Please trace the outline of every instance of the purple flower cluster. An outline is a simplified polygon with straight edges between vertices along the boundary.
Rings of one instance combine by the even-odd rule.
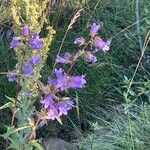
[[[45,92],[43,87],[43,93],[46,93],[45,94],[44,98],[40,101],[43,106],[44,111],[46,116],[41,122],[44,123],[47,119],[56,120],[54,119],[60,120],[61,115],[67,115],[69,110],[70,110],[74,107],[74,103],[72,99],[72,98],[61,96],[67,91],[70,89],[74,89],[72,90],[84,88],[86,83],[85,76],[86,75],[69,75],[70,70],[76,61],[80,56],[84,57],[85,60],[90,63],[96,63],[97,59],[95,55],[94,54],[99,50],[105,52],[109,51],[110,46],[110,42],[104,40],[98,36],[97,35],[98,32],[101,27],[100,24],[94,23],[90,25],[89,38],[87,39],[82,38],[84,37],[79,37],[73,42],[76,44],[80,46],[85,46],[75,54],[70,54],[72,53],[67,52],[63,55],[57,55],[56,58],[56,65],[59,64],[70,64],[70,68],[69,68],[67,73],[61,68],[57,69],[56,67],[54,70],[54,74],[50,77],[48,77],[48,79],[46,87],[46,92]],[[22,67],[22,71],[24,75],[30,76],[34,75],[34,66],[42,62],[42,59],[40,55],[40,49],[42,48],[43,44],[43,43],[38,34],[36,33],[31,32],[28,26],[29,25],[24,25],[21,29],[22,37],[14,37],[10,44],[12,48],[16,48],[19,44],[20,42],[25,43],[27,44],[30,49],[28,58],[27,58]],[[9,81],[13,81],[16,80],[16,75],[12,74],[9,72],[7,76]],[[23,93],[27,95],[32,93],[32,89],[26,89]]]
[[[58,90],[58,89],[62,91],[72,88],[72,89],[77,88],[83,88],[86,83],[85,76],[86,75],[80,75],[82,76],[77,75],[73,76],[68,76],[61,68],[59,69],[55,69],[55,77],[53,80],[50,76],[48,79],[48,84],[52,87],[54,88],[52,89]]]
[[[32,33],[30,30],[28,25],[24,25],[21,29],[21,32],[23,37],[13,37],[13,38],[10,44],[10,48],[17,48],[21,39],[22,41],[24,38],[28,39],[28,45],[31,49],[32,50],[38,50],[42,48],[43,43],[38,34],[36,33]]]
[[[83,55],[86,61],[90,63],[96,63],[97,61],[96,55],[95,57],[94,54],[99,50],[104,51],[102,52],[106,52],[109,51],[110,47],[110,41],[104,40],[98,36],[96,36],[101,27],[101,25],[96,23],[94,23],[89,26],[90,28],[90,34],[89,32],[90,38],[87,40],[82,37],[75,38],[77,39],[74,42],[74,43],[80,45],[78,46],[84,45],[86,46],[82,49],[85,50],[81,52],[83,52]],[[88,46],[89,44],[91,48],[88,48]]]
[[[74,106],[74,102],[70,99],[72,98],[65,97],[61,97],[60,95],[59,95],[62,90],[63,91],[73,88],[71,89],[82,88],[86,85],[85,75],[78,76],[80,75],[69,76],[65,73],[63,69],[59,68],[61,69],[55,69],[55,74],[54,78],[49,77],[48,80],[48,86],[50,87],[51,91],[50,93],[45,96],[45,97],[41,102],[46,110],[47,110],[47,119],[52,119],[52,120],[56,119],[58,120],[60,116],[65,115],[67,115],[69,110]],[[56,96],[57,94],[60,96]]]
[[[22,67],[22,73],[25,75],[34,75],[34,66],[40,63],[41,61],[42,63],[42,58],[40,57],[40,53],[39,49],[41,49],[43,45],[42,41],[37,33],[35,33],[31,32],[28,25],[24,25],[21,29],[21,32],[22,36],[18,37],[13,37],[13,38],[10,44],[10,48],[16,48],[18,47],[20,43],[24,43],[27,44],[30,49],[28,52],[29,57],[27,58]],[[16,76],[15,75],[11,75],[9,72],[7,76],[8,78],[8,80],[12,82],[13,81],[14,81]],[[38,51],[35,51],[36,50]]]
[[[71,99],[70,101],[70,98],[63,98],[65,99],[61,98],[64,100],[58,99],[62,101],[58,101],[54,100],[55,98],[52,94],[48,94],[41,102],[43,104],[45,109],[47,109],[47,118],[53,120],[58,119],[59,117],[63,115],[67,115],[69,110],[71,110],[74,105],[74,103]]]

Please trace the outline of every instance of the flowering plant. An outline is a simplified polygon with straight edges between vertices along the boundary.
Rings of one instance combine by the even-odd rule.
[[[100,24],[94,23],[89,26],[90,30],[89,37],[86,39],[82,37],[76,38],[74,42],[75,44],[79,45],[80,49],[74,54],[67,52],[63,55],[57,55],[53,70],[51,74],[48,78],[45,84],[40,81],[41,76],[40,71],[41,71],[47,57],[48,47],[50,43],[55,32],[51,26],[46,29],[49,31],[46,38],[42,38],[38,35],[40,31],[35,31],[34,28],[36,24],[32,22],[27,16],[26,20],[26,24],[22,25],[19,21],[19,18],[15,12],[16,23],[22,26],[16,29],[20,33],[13,37],[10,44],[10,48],[15,50],[18,61],[16,65],[15,70],[8,72],[7,77],[10,82],[16,81],[20,86],[20,89],[17,94],[15,98],[7,97],[10,101],[0,108],[10,107],[12,111],[12,115],[11,126],[7,128],[7,132],[3,136],[10,141],[10,147],[16,149],[20,150],[25,149],[33,149],[33,147],[40,149],[41,147],[38,141],[34,140],[36,136],[36,129],[47,122],[49,119],[53,120],[57,120],[62,124],[61,117],[63,115],[67,115],[69,110],[76,106],[72,97],[68,97],[67,94],[70,89],[84,88],[86,83],[86,74],[78,75],[70,73],[72,68],[75,64],[78,59],[82,57],[89,63],[96,63],[97,59],[95,53],[100,50],[106,52],[109,50],[110,42],[104,40],[96,34],[100,28]],[[42,104],[39,110],[34,107],[34,101],[38,101]],[[69,64],[67,71],[61,67],[60,69],[57,64]],[[20,3],[14,0],[15,5]],[[17,138],[19,138],[19,142],[15,142]],[[70,29],[73,23],[71,21]],[[37,19],[35,22],[37,23]]]

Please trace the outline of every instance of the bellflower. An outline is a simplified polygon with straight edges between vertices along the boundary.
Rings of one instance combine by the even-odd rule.
[[[16,80],[16,75],[10,72],[7,74],[8,81],[12,82]]]
[[[83,37],[79,37],[75,39],[74,44],[76,44],[80,46],[85,44],[86,41],[85,40]]]
[[[43,60],[39,57],[41,56],[37,54],[33,54],[28,60],[28,63],[31,65],[37,64],[41,62]]]
[[[97,37],[94,38],[94,44],[95,48],[101,49],[104,53],[105,52],[109,51],[110,46],[110,42],[109,41],[105,41],[101,39],[101,38],[97,36]]]
[[[65,90],[69,88],[69,77],[64,74],[62,77],[58,77],[56,80],[56,88],[60,88],[62,92],[64,90]]]
[[[52,106],[54,107],[50,107],[47,114],[48,114],[48,119],[54,120],[58,118],[59,118],[59,114],[57,106]]]
[[[29,27],[28,25],[24,25],[21,29],[22,35],[24,36],[28,36],[29,32],[30,32]]]
[[[57,69],[56,67],[55,72],[55,76],[58,78],[60,78],[64,76],[64,72],[62,68]]]
[[[96,56],[95,56],[90,52],[85,52],[85,58],[87,61],[88,62],[95,63],[97,60]]]
[[[99,24],[94,23],[90,25],[90,34],[91,36],[95,36],[100,28],[100,24]]]
[[[33,75],[33,70],[32,66],[28,65],[29,64],[24,64],[22,70],[25,75]]]
[[[74,107],[74,102],[70,100],[66,100],[61,102],[58,104],[59,114],[59,116],[64,115],[62,114],[67,115],[68,112],[71,108],[72,110],[73,105]]]
[[[84,79],[85,77],[85,75],[77,76],[79,75],[75,76],[72,76],[70,79],[69,87],[70,86],[72,88],[83,88],[84,86],[85,83],[86,85],[86,80]]]
[[[10,48],[16,48],[17,47],[19,43],[20,37],[13,37],[13,38],[10,44]]]
[[[32,50],[36,50],[41,49],[43,44],[42,41],[37,33],[34,33],[31,37],[31,39],[29,41],[29,46]]]
[[[65,90],[69,88],[69,78],[64,72],[61,68],[59,69],[55,69],[56,81],[56,88],[60,88],[61,90],[61,91]]]
[[[44,108],[46,109],[54,104],[53,98],[51,94],[49,94],[43,99],[45,100],[40,101],[43,105],[44,103]]]
[[[73,57],[69,52],[66,52],[63,57],[58,55],[57,54],[56,63],[66,63],[70,62]]]

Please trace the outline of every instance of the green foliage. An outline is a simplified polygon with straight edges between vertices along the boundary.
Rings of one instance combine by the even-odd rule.
[[[1,13],[0,18],[0,24],[4,24],[4,22],[8,21],[10,18],[10,12],[11,14],[9,3],[7,1],[3,0],[1,0],[0,3],[0,15]]]
[[[92,125],[91,127],[93,131],[92,133],[91,133],[85,138],[79,144],[81,150],[104,150],[102,149],[111,150],[141,150],[145,150],[149,149],[150,145],[149,143],[150,137],[149,138],[150,130],[150,119],[149,100],[150,93],[149,92],[149,88],[150,86],[146,83],[148,82],[143,82],[143,84],[137,86],[137,90],[143,88],[146,84],[146,91],[144,92],[139,91],[134,93],[133,95],[134,91],[130,92],[130,96],[129,101],[131,103],[126,103],[122,105],[118,105],[117,107],[114,107],[115,111],[110,110],[113,114],[109,114],[112,116],[111,121],[109,121],[101,119],[98,125],[98,123]],[[145,100],[145,103],[143,103],[139,104],[139,96],[144,94],[145,96],[145,93],[149,93],[143,100]]]

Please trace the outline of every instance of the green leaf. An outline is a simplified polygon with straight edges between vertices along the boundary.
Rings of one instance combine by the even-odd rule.
[[[133,96],[135,96],[135,92],[133,90],[129,90],[129,93]]]
[[[4,109],[9,107],[9,108],[14,104],[11,102],[9,102],[0,107],[0,109]]]
[[[44,150],[40,143],[38,143],[38,140],[32,140],[31,143],[31,145],[38,149],[39,150]]]
[[[15,103],[15,99],[11,97],[9,97],[5,95],[6,98],[12,102]]]
[[[32,127],[29,125],[25,125],[25,126],[18,128],[12,131],[10,134],[14,133],[18,131],[20,131],[24,129]]]
[[[145,20],[147,25],[150,25],[150,20],[148,19]]]
[[[144,11],[147,15],[149,13],[149,9],[148,8],[144,8]]]
[[[14,128],[14,126],[11,127],[7,127],[7,132],[4,134],[0,136],[4,137],[6,139],[13,133],[23,130],[27,128],[30,128],[32,126],[26,125],[23,126],[18,128]]]

